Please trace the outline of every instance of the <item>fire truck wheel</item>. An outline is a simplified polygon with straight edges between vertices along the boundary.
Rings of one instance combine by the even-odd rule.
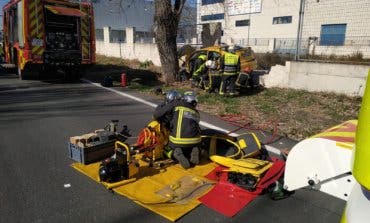
[[[22,71],[20,67],[17,68],[17,73],[19,77],[20,80],[35,79],[39,79],[39,71],[37,66],[31,65],[26,65]]]

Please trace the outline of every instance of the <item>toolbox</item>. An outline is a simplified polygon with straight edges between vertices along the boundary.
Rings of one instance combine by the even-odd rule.
[[[103,160],[113,155],[114,153],[114,146],[115,140],[113,140],[104,143],[88,147],[81,147],[77,145],[70,142],[68,142],[69,157],[74,160],[83,164],[88,164],[99,161]]]

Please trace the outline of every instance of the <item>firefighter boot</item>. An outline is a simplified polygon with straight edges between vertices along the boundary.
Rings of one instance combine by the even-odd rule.
[[[184,169],[186,169],[190,168],[190,164],[188,159],[187,159],[183,153],[182,149],[180,148],[175,148],[173,153],[173,157],[177,160]]]
[[[192,150],[190,158],[190,162],[197,165],[198,164],[199,164],[200,151],[198,147],[194,147]]]

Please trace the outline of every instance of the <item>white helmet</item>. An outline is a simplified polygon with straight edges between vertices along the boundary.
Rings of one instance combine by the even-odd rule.
[[[228,48],[228,52],[233,53],[235,52],[235,46],[234,45],[230,45]]]
[[[207,68],[214,69],[216,69],[216,61],[208,60],[207,60],[205,64]]]

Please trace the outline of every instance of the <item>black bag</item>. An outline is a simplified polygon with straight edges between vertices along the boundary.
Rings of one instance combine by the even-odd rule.
[[[258,178],[253,176],[253,175],[246,173],[248,174],[244,174],[237,172],[228,172],[228,182],[229,182],[238,186],[249,191],[254,191],[256,187],[258,180]]]
[[[236,85],[240,86],[245,87],[249,84],[248,83],[250,77],[248,73],[240,72],[236,81]]]

